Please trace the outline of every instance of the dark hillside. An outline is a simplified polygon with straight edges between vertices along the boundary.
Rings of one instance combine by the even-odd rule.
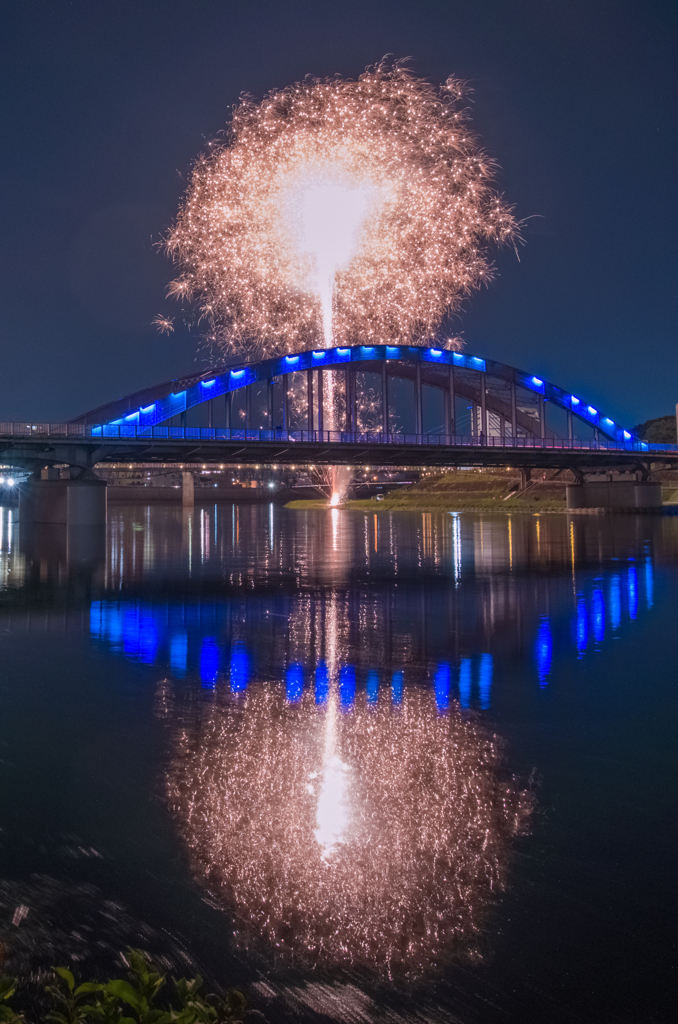
[[[673,415],[669,415],[649,420],[634,427],[632,432],[642,440],[654,443],[677,443],[677,436],[676,417]]]

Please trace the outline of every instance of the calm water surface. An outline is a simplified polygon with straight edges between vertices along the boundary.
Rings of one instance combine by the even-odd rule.
[[[676,797],[678,518],[630,516],[365,514],[340,511],[293,511],[265,505],[195,507],[111,507],[106,535],[25,534],[11,509],[0,509],[0,942],[3,971],[38,972],[58,961],[106,973],[127,944],[143,946],[175,972],[200,970],[215,985],[242,984],[269,1021],[667,1021],[675,1019],[676,903]]]

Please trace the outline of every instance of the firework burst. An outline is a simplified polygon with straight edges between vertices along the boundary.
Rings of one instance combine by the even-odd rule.
[[[168,335],[174,331],[174,318],[170,318],[166,317],[159,313],[152,322],[153,326],[155,326],[160,333],[164,333]]]
[[[469,130],[460,83],[452,78],[439,90],[401,66],[380,64],[353,81],[309,79],[268,95],[260,104],[246,97],[234,110],[226,141],[212,146],[194,167],[183,205],[166,245],[181,271],[169,294],[196,302],[221,345],[257,356],[336,343],[423,343],[435,335],[445,314],[457,310],[463,298],[492,275],[486,245],[515,238],[517,221],[493,188],[494,166]]]

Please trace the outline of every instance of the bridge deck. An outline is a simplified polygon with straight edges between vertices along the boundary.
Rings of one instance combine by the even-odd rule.
[[[659,462],[678,465],[678,445],[649,443],[637,441],[494,436],[482,438],[466,436],[366,433],[343,431],[273,430],[123,425],[0,423],[0,457],[15,464],[60,463],[80,465],[104,462],[214,462],[251,464],[422,465],[439,467],[504,465],[546,468],[597,467],[601,469]]]

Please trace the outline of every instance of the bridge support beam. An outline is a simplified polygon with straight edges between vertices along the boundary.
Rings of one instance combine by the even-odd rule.
[[[306,371],[307,387],[307,428],[310,432],[314,430],[314,404],[313,381],[313,375],[314,371],[310,369]]]
[[[542,439],[546,437],[545,408],[544,398],[541,394],[538,396],[539,406],[539,415],[540,435],[539,435]]]
[[[566,486],[566,501],[568,510],[592,508],[623,509],[640,509],[658,508],[662,506],[661,483],[638,479],[629,476],[625,479],[611,479],[613,474],[608,474],[609,479],[603,478],[585,480]]]
[[[318,385],[317,392],[317,403],[318,429],[321,433],[324,429],[324,395],[323,372],[321,367],[317,372],[317,379]]]
[[[419,435],[423,434],[423,421],[422,396],[421,363],[417,362],[415,366],[415,433]]]
[[[347,419],[346,428],[348,431],[357,432],[358,428],[357,421],[356,383],[356,370],[352,367],[346,367],[346,397]]]
[[[456,432],[455,423],[455,390],[454,367],[451,363],[449,367],[449,389],[447,427],[450,437],[454,436]]]

